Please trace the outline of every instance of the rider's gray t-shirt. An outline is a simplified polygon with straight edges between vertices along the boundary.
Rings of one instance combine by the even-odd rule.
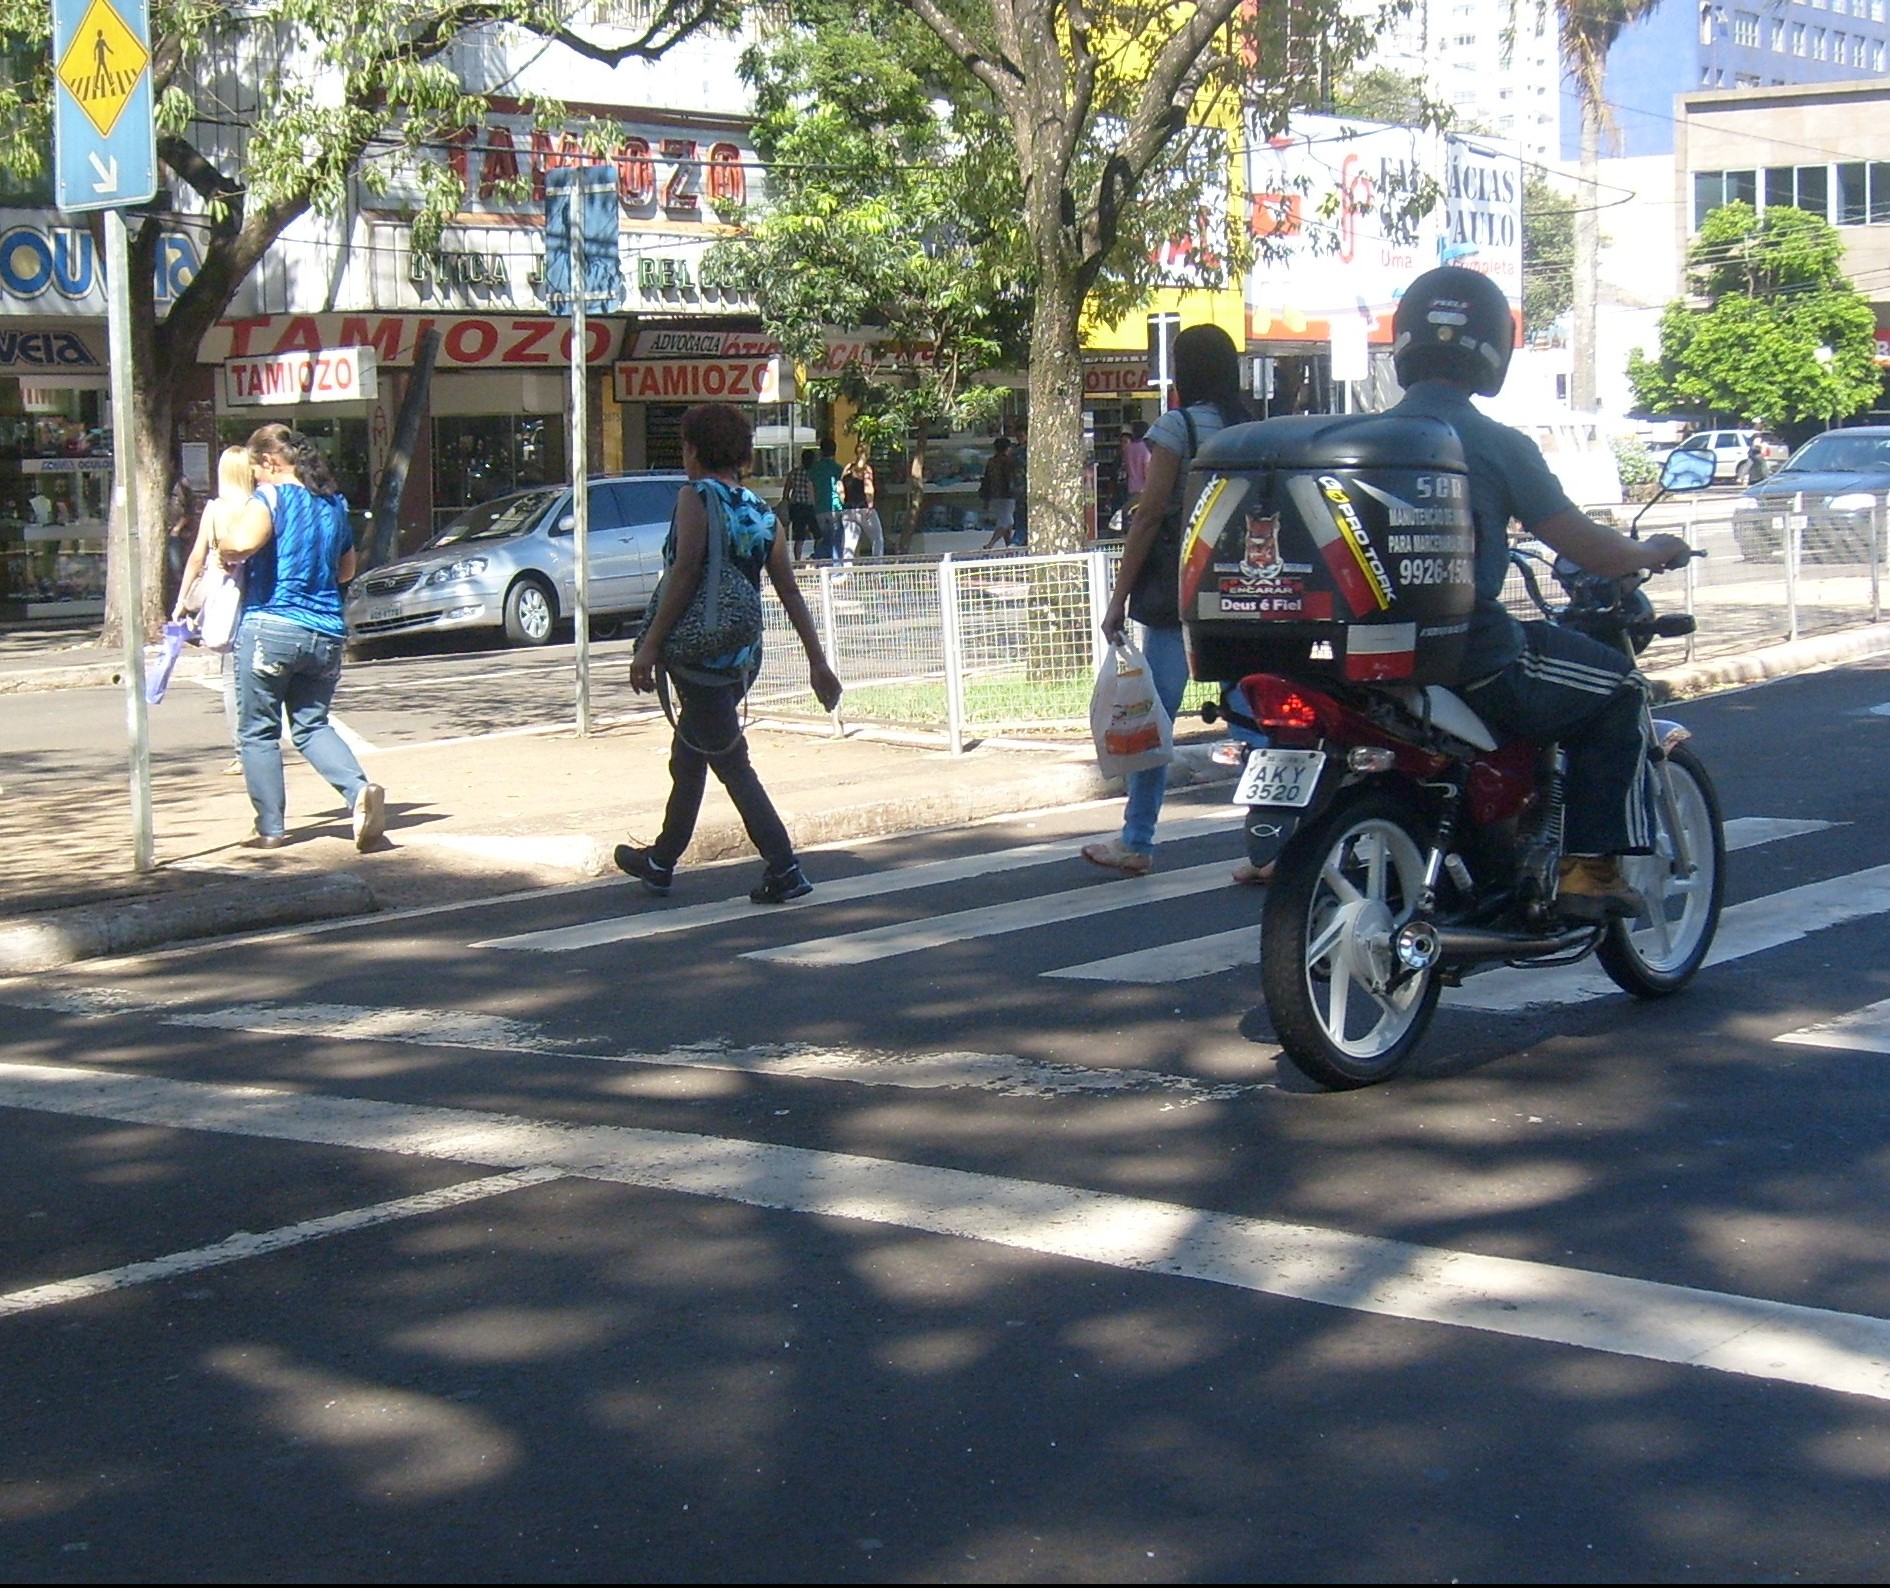
[[[1470,472],[1470,502],[1476,537],[1475,579],[1476,599],[1464,661],[1464,682],[1484,677],[1508,665],[1522,652],[1522,628],[1501,604],[1500,595],[1508,573],[1509,523],[1515,519],[1529,532],[1548,519],[1575,507],[1534,441],[1516,429],[1497,422],[1476,408],[1462,389],[1445,381],[1421,381],[1412,386],[1391,413],[1440,419],[1453,426],[1462,444]]]

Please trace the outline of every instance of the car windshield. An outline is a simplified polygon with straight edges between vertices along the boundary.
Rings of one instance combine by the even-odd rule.
[[[472,541],[491,541],[513,537],[527,531],[559,493],[548,489],[514,494],[472,508],[453,521],[427,544],[426,549],[437,549]]]
[[[1814,438],[1789,461],[1784,472],[1831,472],[1890,473],[1890,435],[1848,435],[1842,432],[1832,432]]]

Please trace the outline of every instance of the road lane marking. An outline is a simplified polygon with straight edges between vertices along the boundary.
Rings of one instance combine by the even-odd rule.
[[[1726,820],[1724,824],[1724,847],[1728,853],[1828,829],[1841,824],[1820,820],[1758,817],[1743,817]]]
[[[1727,908],[1722,914],[1715,941],[1704,963],[1708,968],[1789,944],[1817,931],[1890,911],[1890,864],[1793,888]],[[1444,1007],[1505,1013],[1543,1004],[1572,1004],[1621,992],[1611,980],[1585,962],[1581,965],[1547,970],[1505,969],[1474,976],[1460,988],[1444,990]]]
[[[332,1215],[315,1218],[260,1233],[242,1232],[214,1244],[60,1281],[51,1282],[0,1295],[0,1318],[267,1255],[299,1244],[455,1208],[512,1191],[567,1177],[564,1170],[544,1166],[524,1168]]]
[[[1158,1071],[1090,1068],[1008,1054],[969,1051],[901,1052],[787,1042],[742,1048],[711,1040],[658,1052],[614,1052],[555,1040],[534,1023],[468,1011],[380,1008],[335,1004],[246,1004],[206,1010],[156,1003],[110,989],[7,993],[0,1000],[8,1005],[88,1018],[147,1014],[170,1026],[336,1041],[394,1043],[430,1048],[668,1069],[699,1070],[921,1090],[980,1090],[1011,1097],[1040,1098],[1104,1095],[1161,1095],[1169,1106],[1192,1106],[1274,1089],[1270,1082],[1213,1082]],[[1279,1055],[1279,1048],[1255,1045],[1250,1052],[1256,1064]]]
[[[1852,1011],[1844,1015],[1778,1035],[1774,1040],[1783,1043],[1851,1051],[1890,1054],[1890,1000],[1883,1000]]]
[[[1129,952],[1041,973],[1044,977],[1140,984],[1169,984],[1259,963],[1259,911],[1257,907],[1253,923],[1233,930]]]
[[[1133,1272],[1186,1278],[1324,1306],[1890,1400],[1890,1320],[1203,1209],[1130,1196],[939,1167],[734,1139],[622,1127],[573,1125],[500,1114],[244,1086],[212,1085],[101,1070],[0,1062],[0,1106],[173,1129],[399,1153],[511,1171],[532,1168],[663,1192],[959,1238]]]
[[[482,940],[469,945],[474,948],[564,952],[841,903],[850,902],[1078,858],[1082,845],[1112,834],[1089,834],[913,865],[817,883],[813,895],[780,906],[756,906],[745,897],[677,908],[653,908],[633,915]],[[1230,806],[1210,806],[1176,812],[1162,824],[1168,837],[1197,828],[1238,831],[1240,813]]]
[[[1222,860],[1170,873],[1112,882],[1095,882],[1060,892],[750,952],[741,957],[764,962],[827,967],[865,964],[967,940],[1012,933],[1234,886],[1228,861]]]

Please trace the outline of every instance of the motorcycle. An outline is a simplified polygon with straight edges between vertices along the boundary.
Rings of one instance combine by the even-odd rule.
[[[1642,914],[1598,924],[1573,920],[1557,909],[1567,757],[1560,745],[1498,741],[1461,697],[1439,683],[1345,682],[1309,668],[1242,677],[1219,714],[1268,742],[1250,753],[1233,801],[1247,806],[1250,859],[1276,863],[1262,919],[1262,985],[1274,1030],[1287,1054],[1308,1076],[1336,1090],[1372,1085],[1393,1076],[1419,1046],[1443,990],[1484,966],[1562,967],[1593,956],[1616,985],[1642,999],[1671,995],[1690,983],[1711,949],[1722,907],[1724,858],[1723,820],[1711,778],[1680,725],[1643,711],[1648,802],[1655,818],[1652,854],[1622,857],[1623,870],[1645,904]],[[1520,547],[1511,553],[1532,603],[1550,620],[1637,656],[1653,639],[1692,633],[1692,617],[1656,614],[1643,589],[1647,574],[1606,579]],[[1677,453],[1662,478],[1663,491],[1700,488],[1698,459]],[[1567,595],[1559,606],[1542,593],[1544,567]]]

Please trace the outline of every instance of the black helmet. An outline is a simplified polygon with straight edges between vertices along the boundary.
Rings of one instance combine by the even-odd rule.
[[[1480,395],[1496,396],[1504,382],[1514,345],[1514,322],[1503,292],[1489,277],[1460,266],[1444,266],[1424,273],[1407,287],[1394,314],[1393,364],[1400,383],[1407,387],[1423,379],[1449,379],[1463,382]]]

